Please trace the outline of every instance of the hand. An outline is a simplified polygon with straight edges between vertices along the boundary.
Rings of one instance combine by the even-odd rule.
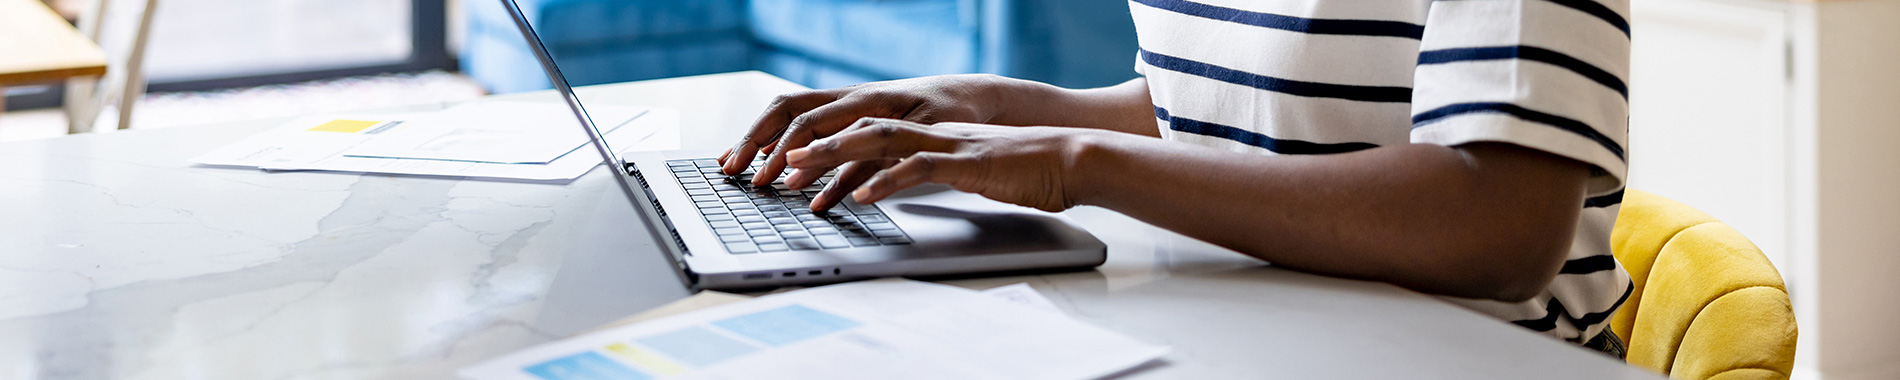
[[[798,170],[786,182],[808,184],[832,168],[846,165],[846,170],[811,202],[813,211],[822,211],[836,204],[849,191],[857,202],[867,204],[880,200],[900,190],[926,183],[943,183],[961,191],[975,193],[991,199],[1052,212],[1064,210],[1076,204],[1075,190],[1081,189],[1074,166],[1089,145],[1085,142],[1107,132],[1057,127],[1012,127],[959,123],[941,123],[931,126],[900,120],[865,118],[838,134],[786,152],[790,166]],[[866,179],[845,174],[872,173],[876,174]]]
[[[753,180],[755,185],[766,185],[779,177],[786,165],[782,152],[804,147],[812,141],[837,133],[861,118],[872,117],[900,119],[929,124],[940,122],[986,122],[1002,111],[996,100],[998,88],[1008,83],[1008,79],[989,75],[954,75],[870,83],[836,89],[808,91],[783,95],[774,100],[747,134],[719,158],[725,174],[732,175],[743,172],[757,153],[764,152],[770,155]],[[863,177],[884,167],[875,161],[860,173],[845,173]],[[787,184],[801,189],[812,184],[808,181]]]

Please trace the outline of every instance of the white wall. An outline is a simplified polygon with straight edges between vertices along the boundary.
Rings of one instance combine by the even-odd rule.
[[[1816,261],[1813,269],[1814,323],[1803,326],[1803,335],[1814,336],[1817,369],[1828,380],[1900,379],[1900,290],[1900,1],[1884,0],[1817,2],[1814,13],[1813,83],[1817,174],[1816,183]]]

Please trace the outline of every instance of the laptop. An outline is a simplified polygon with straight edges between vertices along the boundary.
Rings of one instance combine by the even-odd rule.
[[[936,185],[915,187],[873,204],[861,204],[849,199],[824,212],[811,212],[808,201],[831,180],[830,174],[808,189],[792,190],[780,180],[767,187],[749,185],[761,159],[742,175],[726,176],[713,158],[722,152],[701,150],[620,153],[610,147],[514,0],[501,0],[554,86],[574,112],[594,149],[602,156],[644,223],[631,232],[652,235],[686,286],[698,289],[747,289],[793,285],[812,285],[889,276],[923,277],[1086,269],[1101,265],[1106,259],[1105,245],[1065,216],[1008,204]]]

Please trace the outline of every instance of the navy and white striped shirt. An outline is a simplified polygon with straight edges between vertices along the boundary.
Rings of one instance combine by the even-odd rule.
[[[1543,295],[1522,303],[1448,298],[1452,301],[1554,337],[1579,342],[1595,337],[1632,290],[1630,279],[1611,255],[1609,240],[1626,176],[1629,49],[1628,2],[1619,0],[1131,0],[1140,42],[1136,69],[1147,78],[1163,137],[1233,151],[1263,154],[1330,154],[1398,144],[1425,143],[1451,146],[1474,142],[1505,142],[1563,156],[1595,166],[1568,262]]]

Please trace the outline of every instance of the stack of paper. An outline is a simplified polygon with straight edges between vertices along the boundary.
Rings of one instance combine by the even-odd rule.
[[[905,280],[888,279],[828,286],[777,294],[619,326],[528,349],[461,370],[461,377],[478,380],[654,379],[658,378],[725,379],[809,378],[838,379],[1090,379],[1114,374],[1162,357],[1169,348],[1147,344],[1063,315],[1032,289],[1019,285],[980,293],[959,288]]]
[[[268,170],[316,170],[546,180],[577,179],[602,161],[589,144],[589,139],[565,104],[497,101],[468,104],[428,113],[332,115],[302,118],[199,157],[193,161],[204,165],[250,167]],[[621,150],[662,150],[678,148],[678,113],[665,109],[609,106],[590,108],[588,114],[612,147]]]

